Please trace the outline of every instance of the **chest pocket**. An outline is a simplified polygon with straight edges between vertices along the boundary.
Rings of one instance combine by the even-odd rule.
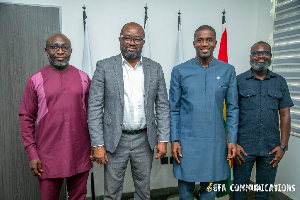
[[[245,89],[243,90],[239,90],[239,104],[241,109],[248,110],[254,109],[256,105],[255,104],[255,98],[257,98],[257,96],[255,95],[257,95],[255,90],[249,89]]]
[[[279,102],[282,98],[282,96],[283,96],[281,91],[279,90],[269,89],[268,92],[268,101],[267,99],[268,106],[269,108],[278,110],[279,106]]]
[[[229,86],[228,83],[223,83],[219,82],[218,85],[216,92],[217,97],[221,100],[225,99],[226,94]]]

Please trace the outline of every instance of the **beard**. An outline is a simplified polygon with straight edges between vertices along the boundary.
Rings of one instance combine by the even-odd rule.
[[[129,59],[135,59],[139,57],[140,53],[140,51],[138,47],[136,47],[136,51],[133,53],[132,53],[128,51],[127,50],[128,46],[126,46],[123,51],[125,57]]]
[[[47,52],[47,56],[50,63],[54,66],[59,69],[63,69],[64,67],[68,66],[70,57],[66,57],[64,61],[60,62],[57,62],[55,58],[56,57],[50,56]]]
[[[207,58],[211,57],[212,52],[209,51],[207,54],[202,54],[201,51],[197,51],[197,55],[201,58],[203,59],[207,59]]]
[[[271,59],[266,61],[262,64],[259,64],[252,60],[250,60],[250,64],[252,69],[259,72],[267,70],[270,66],[271,64]]]

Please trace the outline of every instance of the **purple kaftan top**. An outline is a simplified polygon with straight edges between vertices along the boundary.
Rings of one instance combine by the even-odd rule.
[[[58,178],[69,177],[74,175],[91,169],[92,165],[89,158],[90,152],[90,141],[87,123],[87,106],[90,83],[91,82],[87,74],[70,65],[67,71],[61,72],[53,70],[49,64],[31,76],[27,81],[19,112],[21,133],[23,144],[28,156],[29,160],[40,158],[43,171],[40,179],[51,178]]]

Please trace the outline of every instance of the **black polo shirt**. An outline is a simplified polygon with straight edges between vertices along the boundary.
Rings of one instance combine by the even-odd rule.
[[[293,106],[286,80],[281,76],[269,70],[268,71],[266,77],[262,80],[256,78],[251,69],[237,76],[237,80],[239,96],[239,126],[237,143],[242,146],[245,151],[248,155],[265,156],[269,156],[268,153],[280,144],[279,117],[279,110],[284,108]]]

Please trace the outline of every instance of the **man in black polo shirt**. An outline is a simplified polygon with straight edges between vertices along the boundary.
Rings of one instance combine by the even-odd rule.
[[[274,184],[278,164],[284,155],[288,148],[288,142],[290,134],[290,108],[293,104],[286,81],[283,77],[267,69],[271,64],[271,48],[269,44],[261,41],[254,44],[251,49],[250,61],[251,69],[237,76],[237,80],[239,95],[239,126],[237,144],[237,154],[233,168],[234,180],[235,186],[240,186],[244,184],[249,184],[252,169],[256,160],[256,184],[264,184],[264,191],[256,192],[256,199],[270,199],[270,192],[268,192],[270,184]],[[239,200],[246,199],[246,191],[234,191],[234,199]],[[280,131],[279,127],[278,110],[280,118]]]

